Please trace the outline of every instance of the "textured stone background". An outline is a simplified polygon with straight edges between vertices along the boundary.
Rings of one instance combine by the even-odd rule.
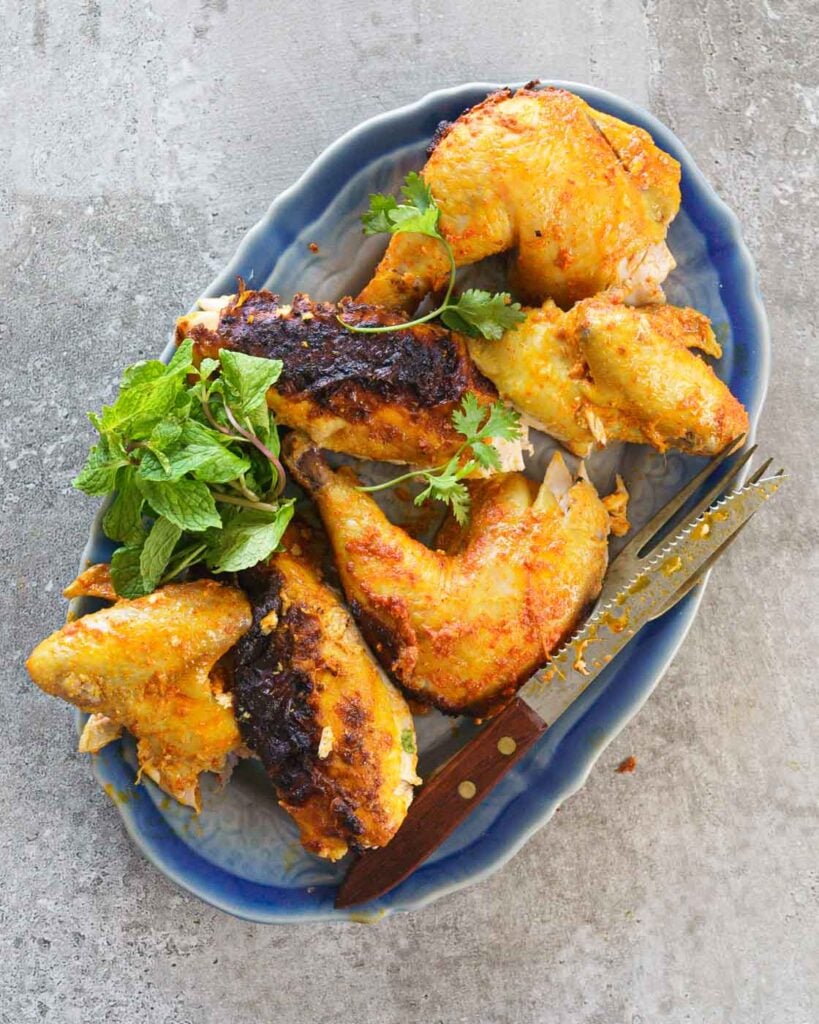
[[[816,671],[815,246],[817,228],[817,5],[799,0],[612,0],[385,4],[370,0],[267,2],[153,0],[0,2],[0,332],[2,372],[0,561],[10,570],[2,595],[2,738],[0,742],[0,1020],[171,1024],[516,1022],[813,1024],[819,1017],[817,962]],[[380,924],[264,928],[230,919],[178,891],[138,855],[75,748],[70,711],[33,690],[22,669],[23,653],[61,621],[60,587],[71,577],[95,506],[68,486],[90,437],[83,413],[110,396],[122,365],[161,347],[173,316],[188,305],[277,193],[345,128],[434,88],[476,78],[518,80],[538,75],[588,81],[647,105],[679,134],[741,221],[761,272],[774,341],[774,368],[759,437],[796,475],[717,571],[685,647],[647,707],[604,754],[588,784],[509,866],[494,877],[412,916],[397,916]],[[613,769],[629,753],[640,759],[634,776]]]

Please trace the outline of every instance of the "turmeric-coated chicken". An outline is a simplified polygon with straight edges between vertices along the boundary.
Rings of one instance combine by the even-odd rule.
[[[662,298],[661,283],[675,264],[665,242],[667,228],[680,206],[679,163],[656,146],[646,131],[590,108],[581,98],[564,90],[527,88],[497,92],[438,131],[422,175],[441,211],[439,229],[450,245],[458,267],[514,248],[513,288],[530,303],[550,297],[563,307],[617,285],[637,303]],[[394,235],[372,281],[360,292],[359,301],[410,311],[430,291],[443,287],[450,267],[444,247],[436,239],[410,233]]]
[[[251,625],[251,606],[242,591],[208,579],[166,586],[145,597],[122,601],[68,624],[38,645],[27,661],[28,672],[40,688],[92,714],[82,738],[81,749],[95,752],[126,728],[135,736],[140,770],[181,803],[199,810],[201,805],[199,774],[208,771],[220,773],[227,768],[229,755],[241,749],[242,743],[218,662]],[[92,585],[84,588],[82,579],[71,589],[72,595],[114,596],[105,585],[106,568],[91,569]]]
[[[298,295],[287,305],[268,291],[241,291],[239,295],[199,301],[204,308],[177,320],[177,341],[193,337],[197,357],[215,356],[222,347],[282,361],[282,374],[268,393],[268,403],[281,424],[303,430],[320,447],[368,459],[431,466],[451,458],[463,440],[453,426],[451,415],[467,392],[473,392],[482,405],[498,400],[495,388],[473,366],[462,338],[437,325],[427,324],[384,334],[367,335],[348,331],[337,318],[368,327],[401,322],[402,317],[386,310],[355,304],[314,303],[305,295]],[[503,451],[505,469],[523,468],[520,442],[506,442]]]
[[[293,434],[287,444],[290,469],[317,502],[335,554],[344,590],[364,635],[388,671],[411,695],[448,713],[488,714],[497,710],[564,639],[599,592],[607,562],[608,513],[592,485],[583,479],[574,482],[558,454],[539,487],[520,473],[504,474],[470,484],[473,511],[467,528],[445,522],[433,551],[388,521],[372,498],[358,489],[350,470],[331,471],[317,450]]]
[[[323,582],[311,553],[311,539],[304,526],[291,526],[285,538],[286,550],[275,554],[268,564],[243,573],[241,583],[253,601],[253,627],[236,646],[234,693],[238,722],[247,745],[259,755],[275,786],[282,806],[297,822],[305,849],[334,861],[352,849],[384,846],[395,833],[406,815],[417,782],[414,724],[405,700],[385,676],[366,647],[351,616],[336,593]]]
[[[718,358],[722,352],[707,317],[693,309],[661,305],[633,308],[608,294],[580,302],[565,314],[552,302],[526,312],[526,320],[498,340],[468,339],[470,352],[478,367],[496,384],[502,396],[516,406],[534,425],[564,443],[574,454],[583,455],[611,440],[650,444],[662,452],[672,446],[694,454],[714,454],[748,431],[747,411],[693,348]]]

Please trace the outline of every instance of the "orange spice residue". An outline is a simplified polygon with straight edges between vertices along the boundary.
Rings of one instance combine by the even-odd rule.
[[[308,246],[309,250],[313,253],[319,253],[319,247],[317,243],[311,242]]]
[[[637,759],[632,755],[630,755],[621,762],[617,768],[616,771],[621,774],[626,773],[631,773],[635,771],[637,764]]]

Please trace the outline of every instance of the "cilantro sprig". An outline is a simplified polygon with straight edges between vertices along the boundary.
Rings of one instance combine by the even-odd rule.
[[[468,520],[470,508],[470,494],[463,481],[479,469],[499,471],[501,467],[501,456],[493,442],[497,440],[517,440],[520,436],[520,416],[515,410],[499,401],[488,407],[480,404],[473,392],[468,392],[462,400],[461,407],[453,412],[452,421],[455,428],[465,439],[447,462],[428,470],[414,470],[380,484],[360,487],[361,492],[374,492],[390,488],[409,480],[422,480],[427,485],[414,499],[415,505],[421,505],[431,499],[440,501],[450,506],[458,523],[462,525]]]
[[[479,289],[468,289],[453,301],[452,296],[455,283],[456,265],[452,248],[439,229],[440,210],[428,186],[418,172],[409,172],[400,191],[405,201],[400,204],[393,195],[371,194],[369,210],[361,217],[364,235],[412,233],[419,233],[437,240],[445,247],[450,266],[448,286],[442,302],[437,308],[418,318],[396,325],[365,327],[350,323],[339,317],[340,322],[350,330],[360,333],[385,333],[419,325],[439,317],[449,328],[473,337],[481,336],[491,340],[499,340],[504,332],[525,319],[519,303],[513,302],[508,292],[492,293]]]
[[[293,512],[293,500],[280,498],[287,480],[279,456],[279,441],[276,423],[266,404],[266,391],[280,376],[282,363],[221,349],[218,359],[204,358],[198,367],[193,363],[193,341],[186,339],[167,365],[157,360],[138,362],[125,371],[116,400],[99,414],[88,415],[100,436],[73,485],[91,496],[115,495],[103,519],[104,534],[120,544],[111,558],[111,578],[118,595],[129,598],[142,596],[181,574],[188,567],[201,561],[216,573],[239,571],[267,558],[277,548]]]

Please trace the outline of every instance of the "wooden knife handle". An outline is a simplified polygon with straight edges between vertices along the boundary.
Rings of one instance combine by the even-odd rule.
[[[339,888],[335,904],[339,909],[374,899],[398,885],[448,837],[528,750],[547,728],[546,724],[522,699],[516,698],[426,782],[417,794],[401,827],[386,847],[364,852],[353,865]]]

